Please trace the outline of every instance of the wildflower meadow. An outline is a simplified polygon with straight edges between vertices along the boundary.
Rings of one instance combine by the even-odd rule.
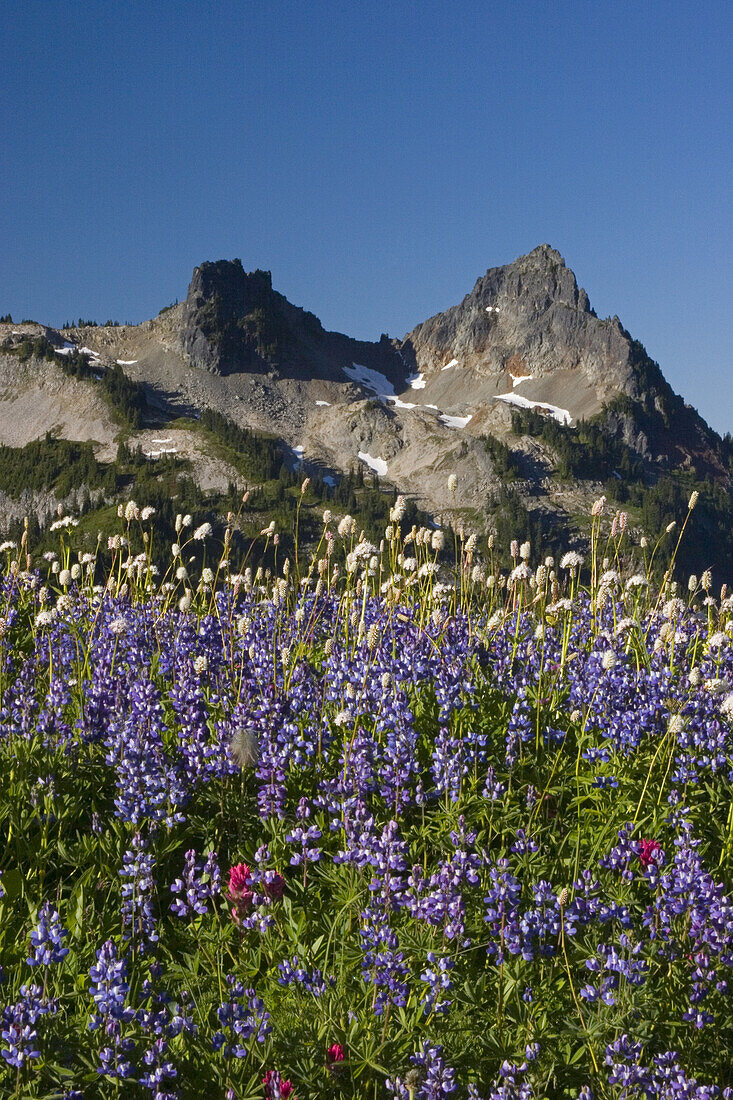
[[[632,538],[624,515],[593,508],[588,550],[536,561],[529,543],[511,545],[511,569],[501,569],[490,541],[459,531],[406,527],[399,497],[379,546],[366,540],[351,517],[324,515],[320,543],[282,558],[274,525],[267,526],[241,562],[233,560],[234,515],[217,532],[180,515],[166,567],[153,566],[154,511],[130,501],[93,552],[77,550],[72,516],[55,523],[58,548],[36,561],[26,538],[1,546],[0,617],[0,1096],[19,1098],[379,1098],[502,1100],[733,1096],[733,598],[702,577],[675,574],[676,530],[654,547]],[[217,533],[224,555],[207,561],[207,546]],[[694,495],[683,523],[694,524]]]

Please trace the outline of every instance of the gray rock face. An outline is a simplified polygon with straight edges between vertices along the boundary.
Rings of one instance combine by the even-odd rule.
[[[265,307],[272,295],[271,277],[269,272],[258,271],[246,274],[240,260],[228,261],[205,262],[195,269],[182,310],[180,339],[181,349],[191,365],[216,373],[230,373],[238,370],[266,368],[264,357],[258,355],[257,324],[254,316],[249,329],[239,322]]]
[[[189,365],[218,374],[249,372],[267,374],[272,378],[291,377],[304,380],[325,379],[344,381],[343,368],[358,363],[380,371],[393,381],[400,379],[402,367],[398,354],[386,337],[375,343],[354,340],[342,334],[326,331],[314,314],[292,304],[281,294],[273,290],[270,271],[245,272],[240,260],[222,261],[201,264],[195,269],[181,316],[180,348]]]
[[[618,320],[600,320],[591,308],[586,292],[578,286],[574,275],[558,252],[544,244],[510,264],[488,270],[461,303],[415,327],[400,345],[404,355],[413,361],[415,368],[429,374],[440,370],[454,358],[460,366],[484,375],[506,380],[532,376],[532,380],[546,379],[557,372],[574,371],[582,389],[589,386],[596,393],[598,408],[609,394],[629,391],[633,385],[629,339]]]

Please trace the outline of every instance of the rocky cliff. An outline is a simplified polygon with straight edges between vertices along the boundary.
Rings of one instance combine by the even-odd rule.
[[[315,315],[289,302],[285,296],[273,290],[270,271],[245,272],[240,260],[205,262],[195,269],[181,313],[180,348],[187,362],[193,367],[224,375],[245,372],[263,373],[309,380],[317,378],[344,380],[343,369],[356,361],[377,370],[396,381],[401,369],[399,357],[386,338],[377,343],[354,340],[342,334],[326,331]]]

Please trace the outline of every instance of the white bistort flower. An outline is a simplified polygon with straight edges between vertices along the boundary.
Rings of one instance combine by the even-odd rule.
[[[67,515],[53,522],[50,526],[51,531],[78,526],[78,521],[70,516]]]
[[[394,505],[390,511],[390,521],[394,523],[400,523],[404,517],[406,509],[406,504],[404,496],[399,495],[396,500]]]
[[[630,590],[634,588],[649,587],[649,580],[643,574],[634,574],[626,583],[626,589]]]

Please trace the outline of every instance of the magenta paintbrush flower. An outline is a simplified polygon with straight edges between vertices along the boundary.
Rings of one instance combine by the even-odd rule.
[[[644,871],[655,861],[655,853],[662,850],[659,841],[652,839],[640,840],[639,859]]]

